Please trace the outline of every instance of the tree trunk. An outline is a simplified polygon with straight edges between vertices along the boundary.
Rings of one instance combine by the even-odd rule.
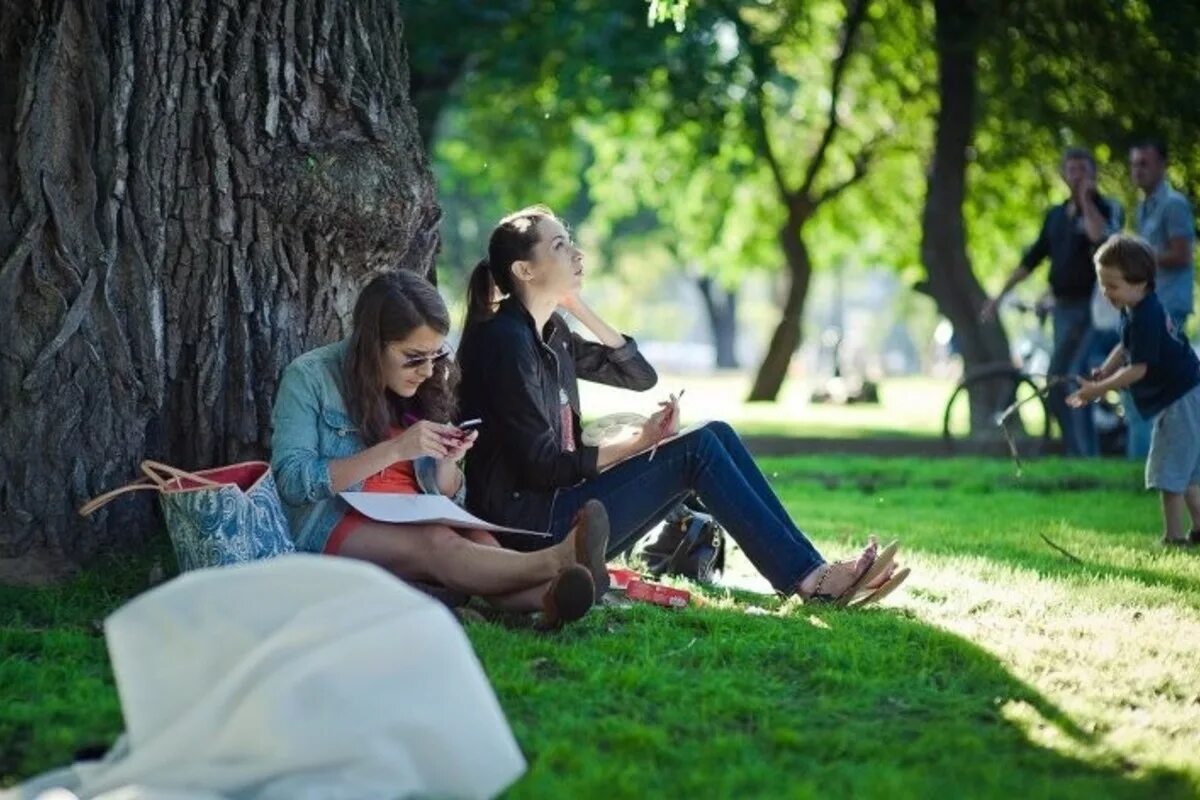
[[[811,277],[811,263],[808,251],[803,239],[803,226],[809,217],[792,212],[781,230],[781,243],[788,270],[788,289],[781,317],[772,336],[767,353],[758,371],[748,399],[751,402],[775,402],[786,378],[792,356],[800,345],[802,332],[802,316]]]
[[[963,206],[966,189],[966,172],[975,119],[977,45],[981,18],[975,0],[936,0],[936,44],[938,55],[940,105],[937,116],[934,152],[922,222],[922,258],[929,277],[928,288],[940,311],[952,323],[967,370],[992,362],[1011,360],[1007,340],[999,323],[981,324],[978,315],[986,296],[973,272],[967,252]],[[971,398],[973,430],[978,425],[994,426],[994,413],[1008,403],[1007,398]]]
[[[696,280],[702,295],[708,317],[715,350],[715,368],[720,369],[736,369],[738,365],[736,349],[737,319],[736,321],[737,293],[735,289],[727,289],[719,285],[709,276],[699,276]]]
[[[266,454],[270,412],[280,371],[297,353],[341,336],[361,277],[377,267],[399,267],[429,274],[437,245],[439,210],[408,94],[407,56],[398,4],[390,0],[327,3],[314,0],[229,0],[219,3],[178,0],[0,0],[0,403],[0,558],[73,563],[117,544],[135,544],[156,530],[148,497],[115,503],[89,521],[74,512],[87,497],[130,480],[140,459],[152,455],[191,469]]]

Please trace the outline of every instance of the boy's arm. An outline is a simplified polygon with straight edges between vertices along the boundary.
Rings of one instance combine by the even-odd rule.
[[[1071,407],[1080,408],[1103,396],[1110,391],[1124,389],[1142,379],[1146,375],[1147,366],[1143,362],[1122,367],[1106,379],[1098,381],[1081,380],[1081,388],[1066,400]]]
[[[1123,389],[1139,381],[1146,375],[1147,365],[1143,363],[1137,363],[1122,367],[1106,379],[1092,383],[1094,393],[1093,397],[1097,398],[1108,392]]]
[[[1121,343],[1117,343],[1101,365],[1092,372],[1091,376],[1093,380],[1103,380],[1113,375],[1118,369],[1126,356],[1126,352],[1124,347]]]

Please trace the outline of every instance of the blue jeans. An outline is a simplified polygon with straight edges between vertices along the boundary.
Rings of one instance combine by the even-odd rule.
[[[780,592],[792,594],[802,579],[825,561],[791,519],[734,430],[725,422],[713,422],[690,434],[660,447],[652,462],[645,453],[612,468],[596,478],[557,493],[552,514],[551,532],[556,543],[566,537],[583,503],[596,498],[605,505],[610,520],[609,556],[619,553],[659,523],[671,509],[692,493],[697,494],[710,512],[740,546],[754,566]]]
[[[1051,376],[1062,375],[1078,376],[1085,373],[1087,360],[1090,352],[1091,320],[1090,300],[1080,301],[1058,301],[1053,310],[1054,347],[1048,370]],[[1049,391],[1048,401],[1050,409],[1060,424],[1067,456],[1089,457],[1098,455],[1099,445],[1090,408],[1072,409],[1066,404],[1066,398],[1073,389],[1070,383],[1061,383]]]
[[[1128,459],[1136,461],[1144,460],[1149,453],[1152,430],[1156,417],[1147,419],[1139,414],[1128,391],[1122,391],[1122,400],[1126,415],[1128,433],[1126,454]],[[1181,337],[1185,336],[1184,332],[1189,313],[1169,310],[1166,312],[1173,322]]]

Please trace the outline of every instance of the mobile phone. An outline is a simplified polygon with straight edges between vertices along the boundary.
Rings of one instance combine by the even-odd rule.
[[[455,424],[455,427],[463,430],[476,427],[482,424],[482,418],[478,418],[474,419],[468,420]]]

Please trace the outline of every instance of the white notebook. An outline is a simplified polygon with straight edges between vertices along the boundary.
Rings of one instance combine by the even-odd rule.
[[[443,495],[415,494],[403,494],[376,492],[341,492],[341,497],[354,508],[365,516],[376,521],[398,524],[441,524],[452,528],[514,533],[538,537],[549,537],[550,534],[506,527],[492,524],[473,516]]]

